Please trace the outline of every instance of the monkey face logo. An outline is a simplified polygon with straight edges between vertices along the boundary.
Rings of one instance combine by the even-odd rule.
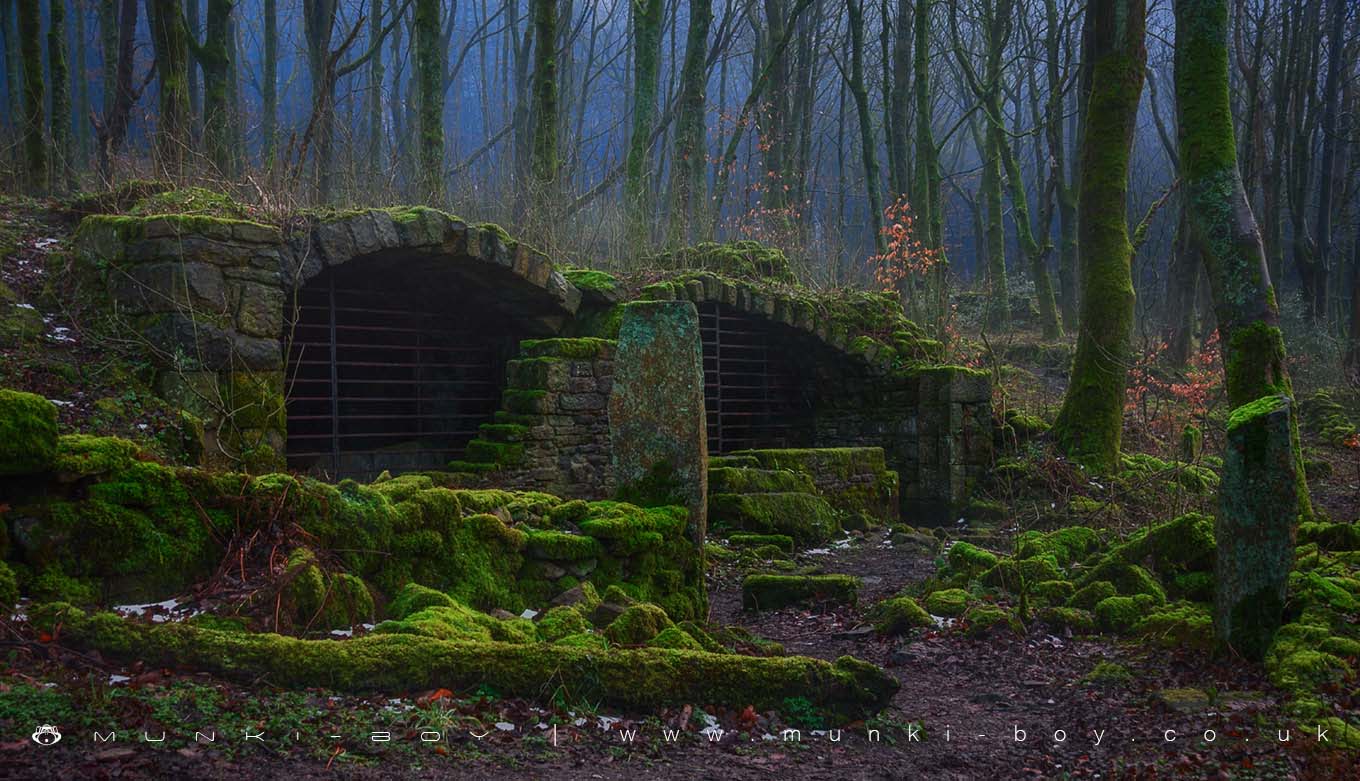
[[[43,746],[50,746],[56,744],[61,740],[62,736],[57,727],[49,724],[44,724],[36,729],[32,736],[32,740],[36,743]]]

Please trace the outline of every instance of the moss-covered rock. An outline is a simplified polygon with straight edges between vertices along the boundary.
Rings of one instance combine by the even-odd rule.
[[[565,637],[591,631],[591,624],[585,617],[581,609],[576,606],[558,606],[550,609],[538,617],[536,621],[538,632],[544,639],[550,642],[558,641]]]
[[[0,388],[0,477],[33,474],[50,469],[57,454],[57,413],[55,405],[44,398],[34,394]]]
[[[815,493],[815,487],[809,475],[789,470],[775,469],[759,469],[728,467],[711,467],[708,471],[709,488],[710,494],[726,494],[799,492],[811,494]]]
[[[966,611],[962,617],[967,627],[967,635],[972,636],[981,636],[996,628],[1004,626],[1017,634],[1024,635],[1024,626],[1015,616],[1013,612],[995,605],[983,604],[973,606]]]
[[[19,593],[16,575],[11,567],[4,561],[0,559],[0,614],[8,619],[8,612],[12,609],[19,599]]]
[[[1099,686],[1114,688],[1123,688],[1132,684],[1134,680],[1133,674],[1125,665],[1113,662],[1101,661],[1096,664],[1092,671],[1082,678],[1083,682]]]
[[[1160,604],[1154,597],[1142,593],[1131,596],[1120,596],[1108,597],[1097,604],[1094,611],[1099,625],[1102,630],[1115,633],[1129,633],[1150,609]]]
[[[1145,595],[1152,597],[1155,604],[1163,604],[1166,600],[1165,590],[1154,576],[1141,566],[1126,563],[1116,558],[1108,558],[1092,569],[1086,572],[1079,581],[1079,585],[1084,586],[1099,581],[1107,581],[1114,585],[1118,594],[1126,596]]]
[[[1052,606],[1041,608],[1036,614],[1036,619],[1040,622],[1054,628],[1066,628],[1078,633],[1095,631],[1097,626],[1095,617],[1089,610],[1063,606]]]
[[[389,617],[398,621],[404,619],[417,612],[429,607],[452,607],[457,603],[453,598],[442,592],[414,583],[408,583],[393,597],[387,608]]]
[[[673,622],[662,608],[652,604],[644,603],[630,606],[605,628],[604,633],[611,643],[622,645],[643,645],[658,635],[662,630],[673,626]]]
[[[1023,559],[1052,554],[1059,566],[1066,567],[1082,560],[1100,547],[1100,536],[1094,529],[1080,526],[1059,529],[1051,532],[1028,531],[1021,534],[1016,540],[1016,557]]]
[[[981,580],[985,585],[1001,588],[1014,593],[1019,593],[1022,589],[1041,582],[1060,580],[1064,578],[1052,553],[1025,559],[1008,558],[999,561],[995,566],[983,573]]]
[[[791,537],[800,544],[813,544],[826,541],[841,530],[840,515],[822,498],[805,493],[780,492],[761,494],[712,494],[709,498],[710,523],[714,526],[765,534],[779,534]]]
[[[699,651],[704,649],[693,637],[678,627],[672,626],[661,630],[646,644],[652,647]]]
[[[969,598],[968,593],[962,589],[953,588],[934,591],[925,597],[925,608],[933,615],[945,617],[953,617],[960,616],[966,611]]]
[[[881,634],[892,635],[900,635],[913,628],[934,626],[932,616],[914,599],[905,595],[884,600],[875,607],[873,615],[875,629]]]
[[[777,535],[734,533],[728,536],[728,541],[735,546],[747,548],[758,548],[768,546],[773,546],[786,553],[792,553],[794,546],[794,539],[787,535]]]
[[[856,577],[844,575],[776,575],[758,574],[746,576],[742,584],[743,607],[748,610],[771,610],[797,604],[814,604],[830,602],[854,606],[860,582]]]
[[[448,641],[421,635],[377,633],[352,640],[303,640],[276,635],[217,631],[184,624],[136,624],[109,613],[88,614],[66,605],[49,603],[31,612],[36,626],[49,632],[60,622],[64,641],[77,647],[101,651],[106,657],[176,668],[185,667],[249,682],[265,677],[277,685],[291,687],[324,687],[346,692],[402,692],[439,687],[472,688],[484,684],[508,696],[542,697],[545,692],[564,690],[584,701],[601,701],[622,707],[652,708],[702,702],[730,708],[778,709],[788,697],[804,697],[831,719],[846,721],[871,715],[886,705],[899,687],[895,680],[873,665],[845,656],[832,663],[803,657],[764,658],[659,648],[615,649],[477,641]]]
[[[1118,592],[1113,583],[1106,581],[1093,581],[1077,590],[1067,602],[1067,606],[1089,610],[1093,610],[1096,604],[1109,597],[1115,596]]]
[[[1207,653],[1213,650],[1215,645],[1212,616],[1208,605],[1186,602],[1178,602],[1155,608],[1133,626],[1134,631],[1167,648],[1191,648]]]
[[[953,570],[970,575],[976,575],[988,570],[997,565],[998,561],[996,554],[982,549],[968,542],[961,541],[953,544],[949,549],[945,558]]]
[[[1067,580],[1050,580],[1036,583],[1030,586],[1030,593],[1034,596],[1042,599],[1054,605],[1062,605],[1075,594],[1075,586]]]

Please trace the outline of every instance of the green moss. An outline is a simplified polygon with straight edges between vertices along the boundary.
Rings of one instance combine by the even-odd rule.
[[[604,551],[602,545],[593,537],[556,531],[530,530],[527,534],[526,554],[533,558],[557,561],[580,561],[600,557]]]
[[[141,456],[141,450],[136,444],[127,440],[111,437],[99,437],[82,434],[72,434],[59,437],[57,443],[57,453],[53,468],[56,472],[74,478],[103,474],[127,467]]]
[[[953,588],[934,591],[925,597],[925,608],[933,615],[945,617],[954,617],[962,615],[966,610],[969,599],[968,593],[962,589]]]
[[[1199,571],[1212,571],[1215,559],[1214,522],[1212,517],[1190,512],[1171,521],[1140,530],[1123,542],[1112,547],[1109,552],[1109,559],[1132,563],[1148,564],[1159,573],[1169,576],[1181,573]]]
[[[452,642],[419,635],[378,633],[350,640],[304,640],[274,635],[215,631],[183,624],[138,625],[107,613],[89,615],[65,605],[45,605],[30,614],[38,628],[49,631],[60,621],[64,641],[79,649],[98,650],[108,658],[144,661],[147,665],[194,669],[244,681],[267,679],[276,685],[295,688],[322,687],[344,692],[404,692],[442,687],[460,689],[486,685],[506,696],[541,697],[560,688],[585,701],[647,709],[701,702],[739,710],[750,704],[759,711],[776,708],[787,697],[804,696],[829,717],[845,721],[866,717],[886,705],[899,686],[893,679],[872,665],[844,656],[832,663],[801,657],[760,658],[656,648],[598,650],[554,644],[514,644],[463,640]]]
[[[839,515],[824,499],[804,493],[785,493],[760,494],[711,494],[709,498],[710,523],[714,526],[766,534],[780,534],[789,536],[803,545],[826,541],[841,530]]]
[[[885,600],[876,606],[872,614],[875,628],[880,634],[893,635],[903,634],[913,628],[934,626],[934,622],[930,614],[912,597],[901,596]]]
[[[960,541],[951,546],[947,554],[947,560],[951,568],[957,571],[971,575],[975,575],[995,567],[998,562],[998,557],[993,553],[966,542]]]
[[[401,620],[428,607],[451,607],[455,605],[455,600],[445,593],[414,583],[408,583],[397,593],[387,607],[388,614],[392,619]]]
[[[8,618],[9,612],[19,600],[19,593],[16,575],[6,561],[0,560],[0,614]]]
[[[711,494],[732,494],[790,492],[815,493],[816,489],[809,475],[788,470],[771,470],[725,467],[717,467],[708,469],[709,490]]]
[[[966,611],[962,618],[967,626],[966,633],[970,636],[980,636],[986,634],[994,628],[1004,625],[1016,634],[1024,635],[1024,627],[1011,611],[995,605],[974,605]]]
[[[1055,605],[1065,604],[1075,593],[1075,588],[1072,583],[1064,580],[1050,580],[1036,583],[1030,585],[1030,593]]]
[[[1036,614],[1036,619],[1040,622],[1054,628],[1067,628],[1079,633],[1086,632],[1094,632],[1096,628],[1096,618],[1089,610],[1071,607],[1062,607],[1052,606],[1041,608]]]
[[[1067,602],[1067,606],[1089,610],[1094,609],[1095,605],[1107,598],[1114,596],[1118,593],[1113,583],[1101,580],[1097,580],[1079,588]]]
[[[728,536],[728,541],[734,546],[750,548],[756,548],[768,546],[773,546],[784,552],[791,553],[794,548],[794,539],[787,535],[748,534],[740,533],[733,533]]]
[[[758,574],[746,576],[742,584],[742,594],[743,608],[747,610],[772,610],[791,605],[832,602],[854,606],[860,582],[857,578],[845,575],[778,575]]]
[[[27,585],[25,589],[29,597],[36,601],[67,602],[80,605],[94,604],[98,601],[99,589],[93,580],[69,577],[58,568],[49,567],[39,572]]]
[[[693,621],[687,621],[678,622],[677,627],[688,635],[704,650],[713,653],[726,653],[727,651],[710,633]]]
[[[606,637],[611,643],[622,645],[642,645],[656,637],[662,630],[673,626],[673,622],[662,608],[654,604],[643,603],[630,606],[603,630]]]
[[[521,341],[520,346],[520,354],[526,358],[538,358],[542,357],[581,360],[592,360],[612,357],[617,343],[612,340],[588,337],[556,338]]]
[[[0,388],[0,477],[40,473],[50,468],[57,454],[57,411],[55,405],[38,395]]]
[[[538,633],[547,641],[554,642],[571,635],[589,632],[591,628],[590,624],[579,609],[575,606],[558,606],[550,609],[537,618]]]
[[[1102,630],[1117,633],[1129,633],[1147,612],[1151,608],[1159,604],[1153,597],[1141,593],[1134,596],[1113,596],[1100,601],[1095,607],[1095,613],[1098,623]]]
[[[502,468],[522,464],[525,454],[525,447],[523,443],[515,442],[503,442],[491,441],[479,438],[469,441],[465,449],[465,460],[475,463],[493,464]]]
[[[745,240],[727,243],[705,242],[652,256],[646,259],[649,267],[664,269],[701,269],[740,279],[792,282],[794,278],[787,258],[781,250],[766,246],[756,241]]]
[[[1098,533],[1092,529],[1080,526],[1073,526],[1046,533],[1034,531],[1025,532],[1016,539],[1016,557],[1021,559],[1052,554],[1059,566],[1067,567],[1099,549],[1100,541]]]
[[[1350,523],[1305,522],[1298,525],[1297,538],[1300,543],[1316,543],[1319,547],[1333,551],[1360,551],[1360,522]]]
[[[1108,558],[1084,574],[1078,584],[1083,586],[1099,581],[1107,581],[1113,584],[1119,594],[1124,596],[1149,595],[1157,605],[1166,602],[1165,591],[1155,577],[1141,566],[1125,563],[1113,558]]]
[[[620,282],[614,275],[598,270],[582,268],[566,268],[561,270],[565,278],[574,286],[583,291],[599,291],[605,293],[613,293],[619,288]]]
[[[686,632],[677,627],[672,626],[664,629],[657,633],[647,644],[652,647],[699,651],[704,650],[702,646]]]
[[[1003,559],[983,574],[981,580],[985,585],[1002,588],[1013,593],[1020,593],[1021,589],[1040,582],[1062,580],[1063,576],[1053,555],[1049,554],[1026,559]]]
[[[1126,666],[1113,662],[1102,661],[1097,663],[1090,673],[1082,678],[1083,682],[1099,686],[1113,688],[1126,688],[1134,682],[1134,677],[1132,673]]]
[[[553,645],[575,648],[603,651],[609,648],[608,640],[602,635],[586,632],[566,636],[556,641]]]
[[[1189,602],[1178,602],[1155,609],[1135,624],[1134,631],[1167,648],[1191,648],[1207,653],[1214,649],[1213,621],[1208,606]]]
[[[537,642],[539,636],[533,624],[521,619],[501,620],[475,610],[455,601],[450,604],[434,605],[423,608],[399,620],[388,620],[377,625],[373,630],[373,634],[411,634],[445,640],[470,641],[492,641],[520,644]]]

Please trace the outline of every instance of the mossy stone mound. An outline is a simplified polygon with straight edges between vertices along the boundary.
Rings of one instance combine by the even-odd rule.
[[[0,477],[34,474],[48,470],[54,462],[57,451],[57,411],[55,406],[44,398],[34,394],[0,388]]]
[[[773,610],[792,605],[810,605],[824,603],[851,605],[855,604],[860,583],[858,579],[848,575],[785,575],[758,574],[746,576],[742,585],[743,607],[748,610]]]

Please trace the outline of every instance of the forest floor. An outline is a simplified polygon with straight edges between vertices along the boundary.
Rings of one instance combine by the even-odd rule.
[[[874,603],[932,577],[937,567],[936,551],[892,542],[892,529],[853,534],[823,549],[797,554],[798,563],[863,579],[857,605],[753,613],[741,610],[741,565],[718,561],[710,575],[711,619],[781,643],[788,652],[831,660],[847,653],[885,667],[902,685],[888,708],[873,720],[832,730],[796,713],[702,712],[702,704],[644,714],[579,705],[574,710],[497,697],[494,693],[417,692],[367,697],[279,689],[262,680],[247,686],[198,673],[118,665],[37,634],[20,613],[0,624],[0,778],[228,778],[237,781],[270,778],[781,779],[1183,778],[1322,779],[1360,778],[1360,757],[1320,749],[1315,734],[1286,726],[1280,699],[1256,666],[1098,636],[1054,635],[1034,624],[1022,635],[1002,626],[980,636],[951,621],[896,639],[875,633],[866,615]],[[57,266],[48,261],[69,235],[70,224],[31,206],[0,202],[1,280],[41,316],[41,338],[21,350],[0,351],[0,383],[60,400],[64,426],[149,441],[172,419],[98,351],[86,347],[74,316],[43,303]],[[1050,418],[1063,391],[1065,359],[1023,337],[1001,347],[1002,405]],[[1319,448],[1306,439],[1314,460],[1329,464],[1311,484],[1315,502],[1337,520],[1360,518],[1360,467],[1354,451]],[[1163,453],[1174,446],[1175,429],[1131,410],[1129,448]],[[1155,496],[1123,502],[1125,524],[1172,514]],[[44,723],[58,723],[67,736],[55,746],[38,749],[28,735]],[[1120,662],[1132,675],[1118,679],[1088,678],[1099,662]],[[97,743],[93,733],[118,730],[117,742]],[[195,742],[195,731],[217,735],[216,743]],[[790,726],[802,730],[798,740],[780,739]]]

